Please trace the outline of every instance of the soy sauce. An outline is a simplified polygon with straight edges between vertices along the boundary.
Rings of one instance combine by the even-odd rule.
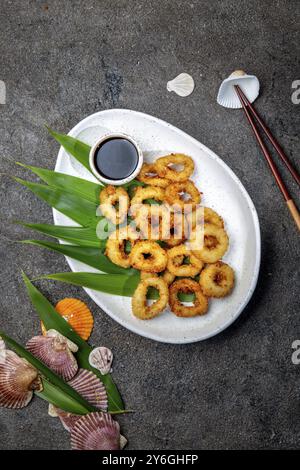
[[[129,140],[122,138],[111,138],[101,143],[95,153],[94,159],[94,163],[97,170],[104,178],[118,180],[125,178],[131,175],[136,168],[138,163],[138,153],[136,147]]]

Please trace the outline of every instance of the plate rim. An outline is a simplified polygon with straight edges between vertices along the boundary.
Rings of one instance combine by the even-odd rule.
[[[229,319],[218,329],[199,337],[176,339],[165,339],[153,333],[139,331],[134,325],[128,325],[126,321],[121,318],[117,317],[112,313],[108,312],[103,304],[95,295],[93,290],[88,288],[82,287],[92,300],[108,315],[120,325],[138,335],[152,340],[167,344],[191,344],[197,342],[206,340],[217,335],[226,329],[236,321],[248,304],[254,292],[257,285],[259,275],[261,260],[261,236],[259,218],[254,204],[249,194],[241,181],[231,168],[216,153],[189,134],[166,121],[146,113],[125,108],[114,108],[104,110],[88,115],[80,121],[69,131],[67,135],[74,137],[77,131],[85,122],[94,117],[105,114],[113,114],[126,113],[139,115],[143,117],[149,118],[161,125],[170,129],[190,140],[197,145],[212,158],[218,162],[230,175],[237,184],[247,202],[252,215],[255,233],[255,239],[257,247],[255,259],[254,272],[248,292],[245,298],[237,310],[235,315]],[[64,152],[66,152],[61,145],[57,157],[54,171],[59,171],[58,168],[61,164]],[[71,270],[76,272],[71,258],[65,256],[67,262]],[[52,209],[54,224],[57,225],[57,215],[60,212],[53,208]],[[60,244],[63,241],[59,240]]]

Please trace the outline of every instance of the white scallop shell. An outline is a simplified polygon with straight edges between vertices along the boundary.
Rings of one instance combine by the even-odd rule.
[[[247,75],[243,70],[237,70],[231,74],[228,78],[223,81],[219,89],[217,99],[217,103],[227,108],[236,109],[242,108],[239,98],[233,86],[238,84],[248,99],[251,103],[255,101],[259,94],[260,85],[257,77],[253,75]]]
[[[0,364],[5,362],[6,354],[6,348],[5,343],[1,337],[0,338]]]
[[[89,362],[91,366],[97,369],[104,375],[110,372],[111,370],[111,366],[113,359],[113,354],[111,350],[105,347],[98,347],[94,349],[90,352],[89,358]]]
[[[173,91],[178,95],[182,97],[185,97],[189,95],[193,92],[195,86],[193,78],[189,74],[185,73],[181,73],[176,77],[172,80],[167,83],[167,88],[168,92]]]
[[[51,329],[47,331],[46,336],[49,337],[56,337],[63,341],[65,340],[70,351],[76,353],[78,350],[78,346],[73,342],[54,329]]]

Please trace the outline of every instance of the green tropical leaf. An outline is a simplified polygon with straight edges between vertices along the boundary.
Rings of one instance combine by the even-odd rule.
[[[91,147],[83,142],[72,137],[64,134],[60,134],[51,129],[48,126],[47,128],[49,132],[65,150],[79,162],[88,170],[90,171],[89,160],[89,155]]]
[[[23,272],[23,277],[30,299],[46,329],[54,329],[58,331],[77,345],[79,349],[75,355],[79,365],[82,368],[90,370],[98,376],[105,385],[108,396],[108,408],[110,412],[120,412],[124,410],[124,406],[120,395],[112,379],[110,374],[103,375],[96,369],[90,366],[88,358],[93,348],[77,334],[63,318],[59,315],[51,304],[35,286],[30,281],[27,276]]]
[[[38,279],[49,279],[63,282],[75,285],[92,289],[114,295],[131,297],[133,294],[139,282],[140,278],[139,274],[129,276],[122,274],[106,274],[82,272],[67,272],[65,273],[59,273],[46,275],[38,277]]]
[[[100,218],[96,216],[97,205],[85,199],[80,198],[76,195],[59,188],[55,188],[40,184],[26,181],[16,177],[14,179],[21,184],[29,189],[41,199],[51,206],[81,225],[86,226],[96,225]]]
[[[103,249],[106,243],[106,240],[101,240],[97,238],[95,227],[83,227],[67,226],[63,226],[48,224],[44,224],[26,223],[17,221],[17,223],[25,227],[39,232],[49,236],[57,239],[66,241],[71,242],[77,245],[93,247]]]
[[[22,243],[30,244],[46,248],[50,250],[55,251],[64,255],[80,261],[105,273],[116,274],[123,274],[130,275],[138,273],[133,269],[126,269],[116,265],[110,261],[108,257],[97,248],[86,246],[78,246],[54,243],[38,240],[23,240]]]
[[[62,189],[69,192],[79,194],[77,195],[92,202],[98,205],[99,203],[99,195],[104,186],[99,183],[96,183],[80,178],[62,173],[38,167],[23,164],[19,162],[15,162],[19,165],[31,171],[50,186],[53,187]]]

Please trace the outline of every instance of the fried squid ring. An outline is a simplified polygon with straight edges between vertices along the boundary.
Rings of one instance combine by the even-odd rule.
[[[163,202],[165,197],[165,192],[162,188],[154,186],[149,186],[144,188],[140,187],[137,188],[131,201],[130,211],[130,215],[135,216],[140,208],[144,205],[144,201],[148,199],[154,199],[154,200],[159,202]]]
[[[132,309],[133,313],[136,317],[140,319],[145,320],[151,319],[157,316],[167,306],[169,294],[167,285],[162,278],[154,276],[145,279],[140,282],[132,297]],[[147,292],[149,287],[157,289],[159,293],[159,299],[150,305],[147,305]]]
[[[155,164],[152,164],[144,163],[138,176],[137,177],[138,180],[148,185],[152,186],[156,186],[164,188],[168,186],[171,183],[168,179],[158,176]]]
[[[195,229],[195,227],[205,223],[209,223],[215,225],[220,228],[224,228],[224,222],[221,216],[216,212],[210,208],[202,206],[199,206],[193,211],[187,215],[187,216],[191,229]]]
[[[218,298],[223,297],[229,294],[233,288],[234,284],[234,272],[232,268],[227,264],[221,261],[216,262],[218,263],[211,264],[205,267],[201,273],[199,282],[202,289],[203,293],[209,297],[214,297]]]
[[[105,254],[113,263],[124,268],[129,268],[131,264],[130,263],[129,255],[125,251],[126,241],[130,241],[132,246],[139,238],[139,233],[135,231],[133,227],[128,226],[118,229],[111,233],[106,243],[106,247]]]
[[[188,180],[188,181],[171,184],[165,189],[165,199],[169,205],[174,207],[178,207],[186,212],[190,212],[200,203],[201,199],[201,195],[199,191],[192,181]],[[188,194],[189,198],[185,198]]]
[[[166,267],[168,258],[165,250],[159,246],[156,242],[143,240],[144,241],[138,241],[134,244],[130,253],[130,263],[134,268],[142,271],[151,272],[157,273],[163,271]]]
[[[161,278],[165,281],[168,286],[174,281],[176,276],[166,269],[162,274]]]
[[[151,205],[143,204],[139,209],[136,214],[135,221],[136,225],[141,231],[144,238],[150,240],[163,240],[169,235],[168,226],[166,222],[169,218],[169,211],[166,206],[162,205]]]
[[[167,244],[169,247],[173,247],[179,245],[187,238],[188,232],[188,223],[185,216],[180,212],[170,212],[169,217],[164,218],[162,223],[163,225],[163,232],[164,238],[162,238]]]
[[[197,257],[201,260],[206,263],[214,263],[222,258],[228,248],[229,242],[228,236],[225,230],[216,226],[212,224],[204,224],[203,231],[203,238],[201,240],[193,238],[193,231],[189,241],[189,247]]]
[[[203,267],[203,262],[192,253],[188,249],[185,245],[179,245],[168,250],[168,259],[167,268],[170,272],[176,276],[185,277],[193,277],[197,275],[201,271]],[[189,264],[184,264],[185,258],[189,258]]]
[[[181,317],[193,317],[199,315],[203,315],[207,312],[208,306],[208,300],[203,293],[200,286],[198,282],[190,279],[179,279],[172,284],[169,290],[169,302],[171,310],[176,316]],[[192,306],[187,306],[182,304],[178,298],[179,292],[186,293],[195,293],[195,299]]]
[[[166,156],[158,158],[155,163],[158,175],[163,178],[166,178],[172,181],[177,182],[181,182],[186,181],[190,177],[194,170],[194,163],[191,157],[183,154],[171,154]],[[177,169],[178,166],[183,167],[182,169]]]
[[[122,224],[126,218],[129,206],[129,198],[128,194],[125,189],[121,187],[117,187],[109,185],[100,191],[100,209],[104,217],[106,218],[116,225]]]

